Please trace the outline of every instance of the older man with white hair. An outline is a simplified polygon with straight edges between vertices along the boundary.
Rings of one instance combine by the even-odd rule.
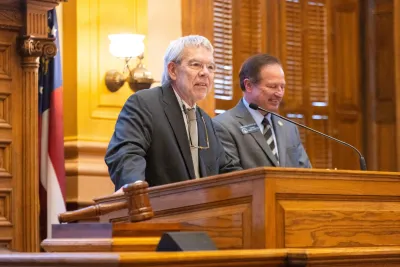
[[[112,180],[117,190],[126,184],[140,180],[144,180],[153,186],[199,178],[242,169],[238,164],[228,157],[217,136],[211,119],[196,103],[205,98],[208,92],[212,89],[215,70],[216,69],[213,56],[213,48],[209,40],[202,36],[193,35],[180,38],[172,42],[165,53],[164,62],[164,72],[162,78],[162,86],[140,91],[132,95],[125,104],[116,123],[115,130],[108,147],[105,159]]]

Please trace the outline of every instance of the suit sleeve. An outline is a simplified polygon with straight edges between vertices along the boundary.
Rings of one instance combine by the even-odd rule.
[[[236,145],[231,135],[225,128],[222,124],[215,120],[213,120],[213,124],[216,134],[217,138],[218,138],[221,145],[221,155],[219,158],[223,160],[220,164],[220,173],[223,173],[238,170],[242,170],[243,168],[241,166]]]
[[[117,190],[126,184],[134,182],[138,180],[145,180],[146,159],[145,159],[147,151],[151,144],[152,128],[152,115],[146,103],[136,93],[127,100],[120,113],[116,123],[114,132],[109,144],[105,157],[105,161],[108,167],[109,173],[112,180],[115,185],[115,190]]]
[[[300,152],[300,156],[299,161],[300,165],[304,165],[301,167],[308,168],[312,168],[312,166],[308,156],[301,141],[301,140],[298,129],[299,128],[295,127],[296,135],[299,141],[299,148],[298,148]]]

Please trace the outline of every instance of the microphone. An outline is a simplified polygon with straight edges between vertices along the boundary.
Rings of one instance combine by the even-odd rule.
[[[261,110],[265,112],[270,113],[275,116],[299,126],[306,129],[323,136],[327,138],[331,139],[339,143],[349,147],[351,148],[358,153],[359,157],[360,165],[360,169],[363,170],[367,170],[366,163],[364,158],[360,152],[353,146],[345,142],[328,135],[311,128],[291,120],[285,117],[273,112],[267,110],[260,107],[256,104],[250,102],[249,107],[255,110]]]

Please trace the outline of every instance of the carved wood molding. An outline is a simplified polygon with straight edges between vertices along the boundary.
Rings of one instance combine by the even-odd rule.
[[[38,133],[38,65],[39,67],[38,57],[25,57],[22,66],[22,85],[23,83],[22,94],[23,103],[22,110],[22,132],[23,140],[22,144],[23,158],[23,181],[22,192],[23,218],[24,246],[24,251],[31,252],[38,252],[40,248],[39,243],[39,178],[38,143],[37,141]]]
[[[47,3],[55,5],[57,5],[63,2],[68,2],[68,0],[27,0],[28,3],[32,2],[41,3]]]
[[[21,43],[20,50],[22,56],[25,57],[39,57],[43,56],[48,58],[53,57],[56,55],[58,50],[55,43],[54,42],[55,38],[41,38],[30,36],[25,36],[20,39]]]
[[[396,151],[400,151],[400,94],[400,0],[395,0],[394,3],[394,39],[395,69],[394,74],[395,72],[395,77],[396,107],[396,133],[397,131],[396,140]],[[397,171],[400,171],[400,156],[397,154],[396,164],[397,162]]]
[[[5,8],[4,6],[0,6],[0,29],[4,29],[19,30],[23,25],[23,19],[21,14],[19,10],[18,9],[10,8]]]
[[[109,176],[107,168],[104,161],[104,157],[106,152],[108,143],[103,142],[85,141],[64,141],[65,157],[65,167],[66,175],[69,176],[83,175],[90,176]]]
[[[79,140],[64,140],[65,162],[65,172],[68,186],[67,187],[66,201],[68,210],[73,210],[91,205],[93,204],[93,198],[103,195],[108,195],[114,191],[114,187],[109,176],[107,166],[104,160],[104,156],[106,152],[108,143],[106,142]],[[92,189],[92,183],[96,183],[96,189]]]

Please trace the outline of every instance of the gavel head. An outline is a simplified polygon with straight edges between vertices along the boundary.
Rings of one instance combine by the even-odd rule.
[[[148,194],[148,183],[145,181],[137,181],[133,183],[128,184],[123,187],[123,192],[127,198],[128,210],[129,218],[130,222],[137,222],[141,221],[148,220],[154,217],[154,214],[150,202]]]

